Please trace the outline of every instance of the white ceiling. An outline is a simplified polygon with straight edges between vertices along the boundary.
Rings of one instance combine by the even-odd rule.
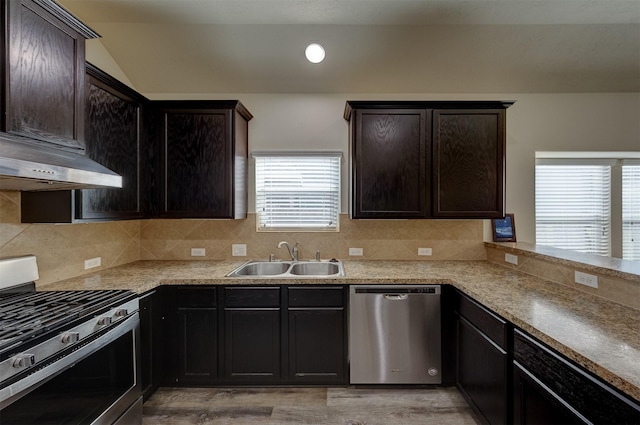
[[[529,93],[554,92],[640,92],[640,0],[57,0],[100,34],[102,43],[137,89],[143,93]],[[304,60],[304,48],[311,40],[325,45],[327,59],[316,66]]]

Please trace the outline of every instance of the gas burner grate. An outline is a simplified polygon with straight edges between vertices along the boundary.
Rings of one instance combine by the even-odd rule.
[[[0,299],[0,352],[5,348],[16,345],[19,341],[25,341],[50,331],[63,328],[65,324],[85,317],[89,317],[121,301],[134,296],[130,291],[122,290],[102,290],[98,291],[47,291],[30,293]]]

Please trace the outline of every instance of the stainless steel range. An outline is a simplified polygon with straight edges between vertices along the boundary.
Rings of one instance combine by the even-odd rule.
[[[139,379],[139,361],[138,357],[139,333],[138,298],[134,293],[125,290],[81,291],[35,291],[34,280],[38,279],[36,259],[32,256],[0,259],[0,424],[141,424],[142,406]]]

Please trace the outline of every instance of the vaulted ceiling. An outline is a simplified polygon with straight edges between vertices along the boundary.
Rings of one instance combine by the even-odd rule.
[[[101,35],[101,42],[137,89],[143,93],[533,93],[556,92],[640,92],[640,0],[57,0]],[[304,57],[304,48],[311,40],[324,44],[327,56],[322,64],[310,64]]]

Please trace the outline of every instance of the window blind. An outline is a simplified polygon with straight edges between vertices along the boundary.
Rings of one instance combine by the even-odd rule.
[[[258,230],[298,230],[333,231],[338,230],[338,223],[340,208],[340,171],[341,153],[277,154],[254,153],[256,168],[256,209]]]
[[[599,164],[595,161],[581,161],[573,163],[565,160],[564,166],[549,160],[544,161],[538,160],[536,164],[536,179],[535,184],[536,202],[536,243],[601,255],[610,255],[611,223],[611,201],[610,197],[611,163]]]
[[[622,217],[623,257],[624,259],[640,261],[640,162],[623,161],[622,168]]]

